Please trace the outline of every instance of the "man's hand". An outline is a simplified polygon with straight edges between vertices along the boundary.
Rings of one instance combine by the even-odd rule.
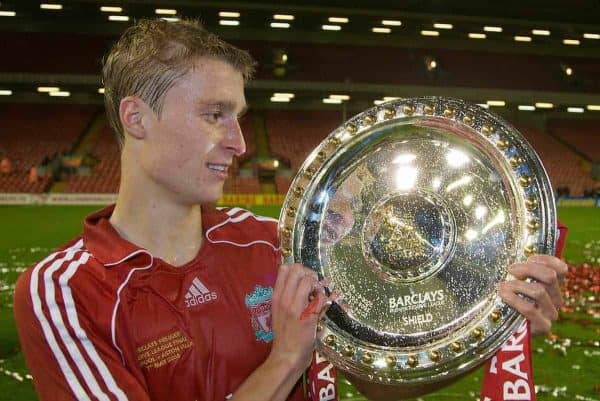
[[[316,327],[320,316],[331,302],[325,294],[322,283],[319,282],[317,274],[313,271],[299,264],[280,266],[272,297],[272,323],[274,334],[273,347],[269,358],[286,365],[301,373],[309,366],[316,343]],[[314,297],[309,306],[309,296]]]
[[[242,384],[233,395],[232,401],[260,400],[283,401],[287,399],[290,393],[310,363],[316,343],[316,327],[322,313],[324,313],[331,301],[325,294],[323,283],[319,282],[317,274],[313,271],[299,264],[282,265],[279,270],[272,297],[272,327],[274,334],[273,345],[269,356]],[[309,296],[313,299],[309,303]]]
[[[544,334],[549,333],[553,321],[558,319],[558,313],[563,301],[560,292],[560,286],[568,270],[568,266],[557,257],[545,255],[536,255],[531,257],[525,262],[511,265],[507,271],[517,279],[500,283],[498,288],[500,296],[505,302],[527,318],[531,323],[532,334]],[[535,282],[526,282],[527,278],[533,279]],[[519,294],[526,296],[529,300],[519,296]]]

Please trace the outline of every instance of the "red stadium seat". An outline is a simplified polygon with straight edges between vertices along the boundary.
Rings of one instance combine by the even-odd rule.
[[[39,165],[46,158],[51,158],[58,154],[70,151],[91,120],[93,116],[100,109],[96,106],[80,105],[24,104],[12,104],[0,106],[0,151],[5,152],[12,162],[13,172],[10,177],[4,177],[0,174],[0,192],[28,192],[41,193],[48,189],[52,179],[48,177],[42,177],[35,183],[28,183],[28,172],[31,167]]]
[[[534,148],[541,158],[550,177],[554,191],[558,187],[565,186],[569,187],[571,196],[582,196],[585,190],[600,186],[600,181],[593,180],[590,173],[583,168],[585,161],[568,147],[554,138],[550,135],[535,128],[518,125],[517,127]]]
[[[273,156],[280,158],[285,162],[290,163],[290,167],[296,172],[311,150],[326,137],[329,133],[343,122],[341,113],[337,112],[321,111],[305,111],[301,112],[281,111],[270,111],[265,114],[265,124],[269,140],[269,143]]]
[[[91,152],[93,157],[98,161],[89,176],[75,175],[71,176],[68,181],[66,192],[89,193],[117,193],[120,177],[120,152],[118,144],[109,127],[105,125],[100,132],[98,140]]]

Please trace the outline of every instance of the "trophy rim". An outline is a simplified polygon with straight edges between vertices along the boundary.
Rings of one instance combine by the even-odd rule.
[[[533,254],[554,254],[556,239],[556,207],[549,178],[539,156],[519,131],[501,117],[481,107],[458,99],[433,96],[429,97],[400,98],[371,108],[354,116],[334,130],[313,150],[302,165],[290,186],[281,211],[279,227],[284,263],[303,263],[296,241],[295,228],[310,197],[311,186],[325,167],[343,151],[345,146],[377,129],[382,124],[396,123],[410,119],[432,119],[475,133],[487,149],[506,165],[512,182],[522,197],[520,214],[528,228],[525,248],[519,257],[521,261]],[[461,326],[449,337],[436,338],[428,344],[391,347],[357,340],[336,323],[329,312],[319,323],[318,350],[338,367],[369,380],[389,384],[405,384],[430,383],[456,376],[480,364],[496,352],[524,321],[523,317],[503,302],[496,291],[490,298],[488,305],[473,318]],[[511,279],[507,275],[503,281]]]

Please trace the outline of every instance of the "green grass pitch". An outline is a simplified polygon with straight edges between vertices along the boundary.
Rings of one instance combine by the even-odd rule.
[[[27,369],[20,351],[12,313],[12,294],[16,278],[23,269],[46,256],[53,248],[65,242],[80,232],[82,218],[99,207],[92,206],[0,206],[0,219],[2,230],[0,234],[0,399],[6,401],[37,401],[31,380],[27,376]],[[600,331],[599,318],[579,313],[562,316],[560,322],[555,325],[553,331],[559,338],[559,342],[551,342],[542,337],[535,338],[533,342],[535,381],[541,388],[537,400],[600,400],[600,395],[595,387],[600,387],[600,378],[598,374],[600,363],[600,347],[584,345],[589,341],[598,340]],[[564,256],[571,262],[583,262],[590,258],[590,252],[600,247],[600,208],[572,208],[559,208],[559,217],[570,229]],[[452,386],[422,398],[427,401],[464,400],[474,401],[478,399],[482,376],[482,371],[477,371]],[[341,380],[339,391],[341,400],[364,400],[353,388]],[[255,207],[255,213],[278,218],[279,207]],[[560,339],[569,339],[571,344],[561,343]]]

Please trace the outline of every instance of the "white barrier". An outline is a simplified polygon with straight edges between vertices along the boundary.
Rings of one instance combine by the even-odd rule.
[[[0,204],[9,205],[30,204],[37,203],[32,200],[32,196],[40,196],[26,193],[0,193]]]
[[[97,194],[89,193],[80,193],[76,194],[60,193],[47,194],[46,204],[63,205],[103,205],[116,202],[117,194],[95,193]]]
[[[0,205],[30,205],[34,204],[51,205],[105,205],[116,202],[117,194],[95,193],[58,193],[40,194],[18,193],[0,193]]]

